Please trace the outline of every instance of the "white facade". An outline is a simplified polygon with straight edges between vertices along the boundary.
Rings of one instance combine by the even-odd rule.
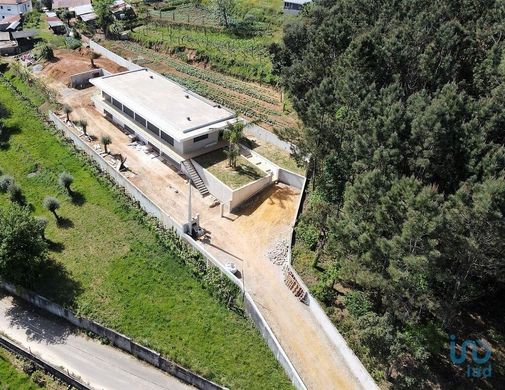
[[[107,118],[128,132],[137,134],[138,137],[169,157],[176,162],[181,162],[190,155],[203,154],[218,146],[220,139],[220,134],[228,124],[235,122],[237,118],[235,113],[192,92],[172,81],[145,68],[91,79],[90,83],[96,86],[101,92],[92,99],[96,108]]]
[[[9,16],[13,15],[17,15],[26,13],[32,10],[32,4],[31,0],[0,0],[0,19],[4,19]]]

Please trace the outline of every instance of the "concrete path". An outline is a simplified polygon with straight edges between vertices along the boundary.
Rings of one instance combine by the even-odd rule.
[[[0,332],[17,344],[30,351],[38,357],[54,366],[62,368],[92,388],[97,389],[141,389],[158,390],[162,389],[179,390],[188,390],[193,388],[185,384],[155,368],[115,348],[102,344],[98,341],[87,337],[78,332],[69,324],[64,321],[43,313],[13,297],[1,294],[0,299]]]

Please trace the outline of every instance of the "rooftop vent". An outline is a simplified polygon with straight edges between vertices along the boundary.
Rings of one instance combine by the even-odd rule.
[[[191,121],[191,118],[189,117],[186,118],[188,119],[186,120]]]
[[[150,77],[149,75],[150,79],[154,79],[154,78],[151,74]]]
[[[188,100],[190,97],[187,93],[185,96]]]

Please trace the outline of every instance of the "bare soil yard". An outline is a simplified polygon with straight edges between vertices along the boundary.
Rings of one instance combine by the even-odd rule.
[[[75,50],[69,50],[63,49],[54,51],[55,58],[52,62],[47,62],[42,71],[41,74],[46,77],[62,83],[65,85],[69,84],[71,75],[83,72],[92,69],[89,57],[88,58],[89,49],[83,48]],[[106,58],[102,57],[98,59],[94,60],[96,67],[104,69],[112,73],[116,73],[126,71],[126,68],[122,67]]]

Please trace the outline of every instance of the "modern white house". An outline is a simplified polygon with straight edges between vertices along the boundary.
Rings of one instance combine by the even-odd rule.
[[[4,19],[12,15],[18,15],[23,14],[32,10],[32,0],[0,0],[0,19]]]
[[[303,7],[306,3],[309,3],[313,0],[285,0],[284,3],[283,10],[284,8],[284,13],[287,14],[295,15],[301,12],[301,11]]]
[[[123,129],[126,133],[134,134],[162,156],[178,164],[188,159],[213,150],[220,146],[222,132],[227,125],[238,120],[235,113],[192,92],[172,81],[146,68],[138,69],[91,79],[90,83],[96,86],[100,92],[92,98],[96,109],[108,119]]]

